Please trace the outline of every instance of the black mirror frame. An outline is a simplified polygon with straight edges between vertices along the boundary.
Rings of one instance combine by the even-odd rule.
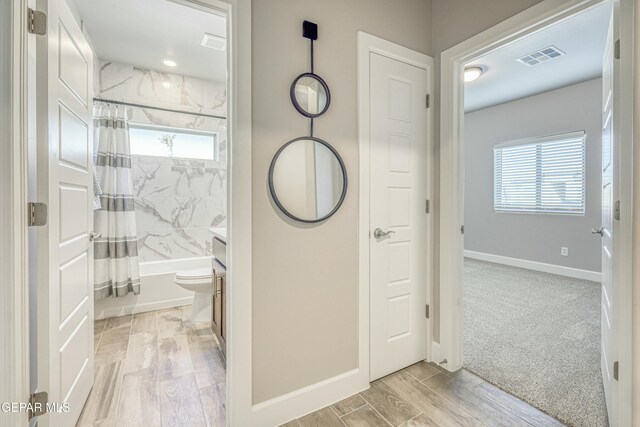
[[[290,89],[290,97],[293,104],[296,110],[301,114],[306,117],[311,118],[315,118],[319,117],[325,113],[328,109],[330,105],[331,101],[331,96],[329,88],[326,82],[318,75],[312,72],[307,72],[299,75],[293,82]],[[300,79],[306,77],[310,77],[316,80],[321,84],[325,91],[327,101],[325,106],[322,111],[316,114],[309,113],[300,106],[295,96],[295,88],[297,83]]]
[[[279,209],[288,217],[296,221],[307,223],[317,223],[322,222],[334,215],[342,205],[346,196],[348,181],[346,167],[339,153],[328,143],[318,138],[309,136],[304,136],[293,139],[286,143],[277,151],[272,160],[269,168],[268,181],[269,191],[273,200]],[[321,144],[328,148],[337,159],[341,169],[343,177],[343,189],[340,198],[335,206],[327,215],[313,220],[303,219],[291,214],[281,203],[277,196],[273,181],[273,176],[276,163],[281,153],[291,144],[303,140],[310,140]]]

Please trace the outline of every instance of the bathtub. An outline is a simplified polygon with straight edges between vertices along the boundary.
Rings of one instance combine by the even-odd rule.
[[[174,283],[174,276],[177,271],[200,268],[211,267],[212,257],[208,256],[171,260],[156,261],[141,263],[140,267],[141,283],[139,296],[131,293],[124,297],[103,299],[95,302],[95,319],[100,319],[173,307],[191,304],[193,300],[193,293],[182,288]]]

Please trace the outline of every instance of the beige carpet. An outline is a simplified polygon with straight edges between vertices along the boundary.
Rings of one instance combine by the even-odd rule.
[[[600,284],[592,282],[475,260],[465,259],[464,302],[464,367],[470,371],[571,426],[599,427],[608,425],[600,367]]]

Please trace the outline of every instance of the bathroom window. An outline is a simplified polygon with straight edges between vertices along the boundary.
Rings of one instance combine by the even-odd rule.
[[[494,147],[494,210],[500,212],[511,212],[580,215],[585,215],[585,178],[586,136],[585,132],[573,132],[575,133],[523,140],[499,144]]]
[[[129,130],[131,151],[131,155],[138,155],[210,160],[219,161],[219,146],[217,133],[176,128],[137,124],[130,124]]]

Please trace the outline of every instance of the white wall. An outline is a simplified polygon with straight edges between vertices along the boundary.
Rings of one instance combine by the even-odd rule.
[[[252,10],[252,40],[253,212],[253,355],[253,400],[256,404],[349,371],[358,366],[357,303],[358,144],[357,131],[357,83],[356,60],[357,31],[362,30],[427,54],[431,49],[430,0],[405,0],[401,2],[386,0],[254,0]],[[308,134],[308,121],[295,110],[289,98],[290,85],[297,75],[309,70],[309,42],[301,36],[302,22],[305,18],[319,24],[319,40],[314,44],[316,72],[324,78],[331,90],[332,100],[328,113],[314,121],[314,133],[334,146],[344,159],[349,177],[349,186],[345,202],[335,216],[323,223],[310,227],[288,222],[277,213],[268,196],[267,177],[269,164],[277,149],[291,139]]]
[[[597,272],[601,270],[601,237],[590,232],[601,223],[601,114],[602,83],[600,78],[542,94],[465,114],[464,166],[465,170],[465,209],[464,213],[465,235],[464,243],[466,250],[539,262]],[[493,148],[495,144],[519,139],[559,134],[583,130],[587,133],[586,172],[586,214],[582,216],[510,213],[496,213],[493,208]],[[569,247],[569,257],[560,256],[561,247]]]

